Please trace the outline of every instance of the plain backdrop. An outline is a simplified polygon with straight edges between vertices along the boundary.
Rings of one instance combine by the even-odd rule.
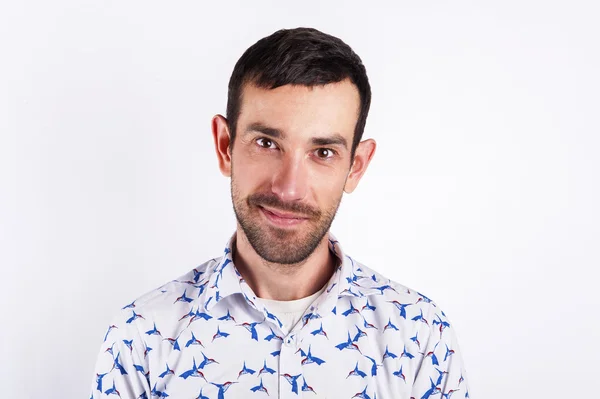
[[[432,297],[453,322],[464,355],[473,398],[569,398],[596,397],[599,328],[597,274],[600,263],[600,151],[599,6],[594,1],[469,1],[344,2],[230,1],[219,2],[81,1],[4,1],[0,7],[0,300],[0,387],[3,398],[89,398],[94,365],[108,322],[124,304],[218,255],[235,228],[228,181],[219,173],[210,130],[210,117],[225,112],[227,83],[235,62],[246,48],[277,29],[310,26],[340,37],[358,53],[367,67],[374,99],[364,137],[378,141],[376,156],[355,193],[345,196],[332,229],[348,254],[392,279]]]

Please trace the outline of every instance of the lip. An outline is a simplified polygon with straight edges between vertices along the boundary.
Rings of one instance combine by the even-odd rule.
[[[270,222],[276,225],[281,226],[290,226],[297,225],[309,219],[305,217],[299,217],[295,215],[291,214],[280,213],[266,208],[260,205],[259,207],[261,211]]]

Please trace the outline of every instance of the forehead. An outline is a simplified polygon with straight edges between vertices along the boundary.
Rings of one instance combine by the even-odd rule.
[[[237,125],[241,130],[252,123],[259,123],[279,129],[293,135],[336,133],[352,138],[358,117],[360,106],[360,97],[356,87],[349,79],[344,81],[318,86],[286,85],[273,89],[260,88],[252,84],[245,85],[242,92],[240,112]]]

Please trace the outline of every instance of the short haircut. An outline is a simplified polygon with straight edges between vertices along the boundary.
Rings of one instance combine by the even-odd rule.
[[[233,144],[241,105],[243,86],[250,83],[260,88],[271,89],[290,84],[295,85],[314,86],[335,83],[348,79],[357,87],[360,97],[360,110],[355,128],[351,153],[352,159],[363,134],[370,106],[371,90],[365,68],[360,58],[348,45],[338,38],[312,28],[281,29],[258,41],[246,50],[237,62],[232,73],[229,83],[226,115],[231,134],[231,147]]]

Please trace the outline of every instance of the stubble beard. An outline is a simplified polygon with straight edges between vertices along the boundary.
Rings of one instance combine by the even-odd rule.
[[[236,186],[233,172],[231,178],[231,192],[234,211],[238,222],[252,247],[259,256],[269,263],[289,265],[299,264],[306,260],[315,250],[328,232],[334,219],[341,202],[342,193],[333,206],[326,210],[316,210],[302,205],[282,203],[275,195],[257,193],[242,198]],[[280,210],[298,213],[309,216],[309,221],[303,222],[304,226],[294,229],[278,228],[268,224],[259,213],[258,205],[268,206]]]

